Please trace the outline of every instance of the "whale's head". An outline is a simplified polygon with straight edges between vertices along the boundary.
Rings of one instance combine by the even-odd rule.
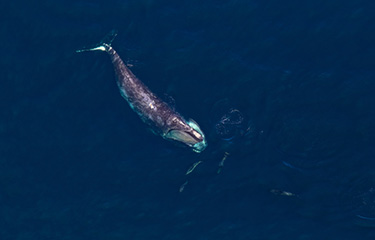
[[[164,137],[167,139],[173,140],[184,144],[191,148],[192,148],[192,150],[198,153],[202,152],[207,146],[207,142],[204,134],[197,123],[193,120],[189,118],[189,121],[183,121],[179,119],[178,122],[178,127],[170,129],[166,135]]]

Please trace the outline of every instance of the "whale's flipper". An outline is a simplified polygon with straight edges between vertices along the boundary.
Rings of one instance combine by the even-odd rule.
[[[111,48],[111,45],[114,39],[117,35],[118,31],[114,29],[105,36],[100,43],[94,46],[95,47],[80,49],[81,50],[76,50],[77,53],[81,52],[92,51],[108,51],[109,48]]]

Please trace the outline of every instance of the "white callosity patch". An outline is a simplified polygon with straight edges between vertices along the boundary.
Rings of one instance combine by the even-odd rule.
[[[191,119],[187,122],[189,126],[193,128],[196,132],[193,132],[194,135],[197,136],[201,135],[199,136],[204,140],[193,145],[193,151],[198,152],[198,153],[204,150],[207,146],[207,144],[204,133],[203,132],[200,128],[199,125],[193,120]]]

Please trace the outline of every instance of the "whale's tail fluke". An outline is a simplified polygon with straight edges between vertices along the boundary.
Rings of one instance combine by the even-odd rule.
[[[113,30],[107,34],[102,40],[101,42],[93,47],[80,49],[81,50],[76,50],[77,53],[81,52],[92,51],[108,51],[111,47],[111,45],[114,39],[117,35],[117,30]]]

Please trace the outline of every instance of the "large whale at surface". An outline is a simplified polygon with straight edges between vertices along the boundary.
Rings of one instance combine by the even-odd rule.
[[[91,51],[104,51],[108,53],[112,62],[114,68],[118,86],[121,94],[127,101],[132,109],[137,113],[144,122],[151,126],[154,132],[160,135],[165,139],[179,142],[189,147],[194,151],[200,153],[208,146],[204,134],[197,123],[193,119],[186,120],[166,103],[159,98],[131,72],[111,45],[113,40],[116,35],[116,31],[112,31],[98,46],[89,49],[79,50],[76,52]]]

